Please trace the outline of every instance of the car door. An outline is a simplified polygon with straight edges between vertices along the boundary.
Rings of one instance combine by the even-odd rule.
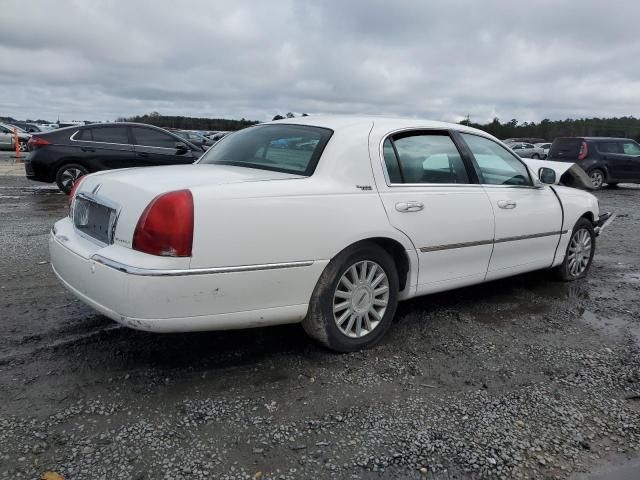
[[[640,144],[630,140],[626,140],[621,142],[623,154],[625,158],[624,167],[624,171],[625,175],[623,179],[636,182],[640,181]]]
[[[464,132],[461,136],[471,153],[480,182],[487,194],[494,212],[495,224],[494,244],[487,275],[487,280],[551,266],[561,234],[563,216],[560,202],[550,186],[535,187],[529,171],[522,161],[501,145],[486,137]]]
[[[621,180],[626,179],[627,167],[628,158],[623,153],[622,143],[612,139],[608,141],[601,141],[595,142],[595,146],[603,163],[604,164],[597,164],[593,167],[598,168],[606,167],[608,180]],[[590,146],[594,145],[592,142]]]
[[[378,157],[383,167],[384,181],[376,185],[391,224],[410,238],[416,249],[419,261],[417,294],[423,294],[484,281],[492,249],[494,223],[492,210],[486,194],[481,186],[476,182],[467,160],[462,157],[449,132],[445,130],[411,130],[386,137],[386,132],[372,132],[372,158]]]
[[[111,124],[79,129],[71,138],[73,145],[78,147],[80,151],[76,155],[92,171],[123,168],[136,166],[134,153],[126,125]]]
[[[133,137],[136,156],[139,162],[151,165],[156,165],[189,164],[194,162],[199,156],[198,152],[193,151],[187,142],[157,128],[138,126],[132,126],[131,129]],[[177,144],[186,145],[185,149],[176,148]]]

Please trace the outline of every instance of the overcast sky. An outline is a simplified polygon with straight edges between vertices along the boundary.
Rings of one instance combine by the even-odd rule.
[[[561,0],[447,1],[417,0],[263,1],[2,0],[0,18],[0,116],[70,120],[107,120],[155,111],[165,114],[266,120],[278,113],[356,113],[403,116],[456,121],[470,114],[471,121],[517,118],[520,122],[573,117],[640,115],[640,1]]]

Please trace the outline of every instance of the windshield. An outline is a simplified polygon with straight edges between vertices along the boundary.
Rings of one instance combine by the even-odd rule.
[[[239,131],[222,139],[203,155],[198,163],[205,164],[217,164],[230,165],[283,172],[308,176],[312,174],[323,150],[333,132],[329,129],[309,126],[281,124],[283,125],[271,124],[252,127]]]

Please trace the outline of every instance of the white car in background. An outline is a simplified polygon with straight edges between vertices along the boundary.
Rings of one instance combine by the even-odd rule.
[[[398,301],[540,269],[554,269],[564,281],[586,276],[594,254],[596,235],[606,216],[599,216],[597,198],[583,190],[555,185],[572,164],[545,166],[544,161],[535,172],[502,143],[486,133],[465,126],[429,121],[375,118],[314,116],[257,125],[226,136],[193,165],[155,167],[94,173],[77,182],[70,196],[70,215],[54,225],[50,237],[51,265],[64,286],[86,303],[116,321],[136,329],[163,332],[231,329],[300,322],[311,336],[335,351],[351,351],[367,347],[380,340],[391,324]]]
[[[541,159],[545,158],[545,154],[542,148],[537,147],[533,144],[529,143],[509,143],[508,145],[519,157],[524,158]]]
[[[548,154],[551,147],[552,142],[548,142],[544,143],[538,143],[534,144],[534,146],[543,150],[544,156],[541,158],[546,159],[548,156]]]

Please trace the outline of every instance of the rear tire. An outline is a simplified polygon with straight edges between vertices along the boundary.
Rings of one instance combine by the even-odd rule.
[[[89,173],[85,167],[81,165],[71,163],[73,164],[65,164],[59,168],[56,174],[56,183],[61,191],[68,195],[76,181],[81,177]]]
[[[540,156],[537,154],[532,154],[531,158],[534,159],[540,159]]]
[[[592,183],[592,187],[596,190],[600,190],[606,181],[606,177],[605,174],[602,170],[598,169],[594,169],[589,172],[589,175]]]
[[[560,280],[568,282],[584,278],[587,274],[591,266],[595,250],[596,241],[596,237],[593,225],[590,221],[583,217],[578,220],[572,231],[571,238],[567,247],[563,263],[554,269],[556,275]]]
[[[302,324],[307,334],[328,348],[338,352],[351,352],[371,347],[380,341],[390,326],[397,307],[399,283],[397,269],[394,261],[388,253],[378,245],[366,242],[351,246],[332,259],[323,272],[313,292],[309,306],[309,311]]]

